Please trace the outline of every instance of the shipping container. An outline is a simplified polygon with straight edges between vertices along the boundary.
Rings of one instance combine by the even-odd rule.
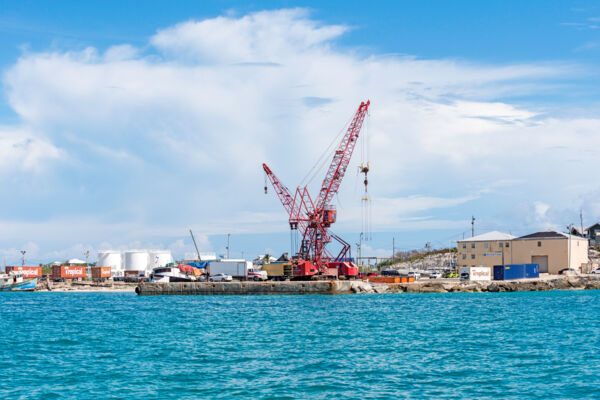
[[[52,280],[61,280],[79,278],[86,278],[86,266],[52,266]]]
[[[525,264],[525,272],[526,278],[539,278],[539,264]]]
[[[111,267],[92,267],[91,270],[92,279],[94,280],[98,280],[109,279],[111,276]]]
[[[481,281],[490,281],[492,277],[491,276],[491,269],[488,267],[460,267],[460,280]]]
[[[6,266],[5,269],[5,273],[9,273],[12,271],[16,272],[20,272],[22,273],[24,278],[30,278],[41,277],[42,275],[42,267],[36,266]]]
[[[526,264],[512,264],[508,265],[500,265],[494,266],[494,280],[511,280],[522,279],[526,278]],[[532,265],[537,265],[536,263]]]
[[[144,275],[144,271],[132,270],[125,270],[124,273],[124,277],[137,277],[142,276]]]

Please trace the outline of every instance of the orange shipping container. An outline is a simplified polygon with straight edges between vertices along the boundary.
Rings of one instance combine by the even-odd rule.
[[[30,278],[41,277],[42,275],[42,267],[30,266],[6,266],[5,270],[6,274],[12,271],[18,272],[22,272],[24,278]]]
[[[53,266],[52,271],[52,279],[65,279],[82,278],[86,278],[86,266]]]
[[[92,273],[92,279],[103,279],[110,278],[111,276],[111,267],[92,267],[91,271]]]

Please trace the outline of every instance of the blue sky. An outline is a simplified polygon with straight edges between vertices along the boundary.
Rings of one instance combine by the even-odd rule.
[[[390,253],[392,236],[400,249],[420,248],[429,240],[438,248],[470,232],[470,216],[477,216],[476,232],[497,229],[519,235],[546,228],[563,229],[568,223],[579,223],[579,211],[583,209],[585,225],[600,220],[599,188],[594,177],[597,167],[600,36],[600,7],[592,1],[476,1],[328,2],[82,2],[0,2],[0,69],[2,73],[0,116],[0,174],[5,185],[0,204],[3,232],[0,236],[0,254],[8,264],[18,261],[18,249],[27,248],[33,263],[80,256],[87,249],[142,247],[171,248],[177,257],[192,250],[186,232],[191,226],[197,233],[203,250],[224,253],[225,235],[231,231],[234,256],[287,252],[289,245],[286,218],[272,191],[264,197],[261,164],[265,160],[290,188],[297,184],[363,99],[374,102],[366,127],[372,168],[373,241],[366,243],[364,254],[383,256]],[[354,244],[360,229],[359,178],[350,172],[337,199],[340,213],[337,231]],[[353,164],[360,164],[360,154],[354,154]]]

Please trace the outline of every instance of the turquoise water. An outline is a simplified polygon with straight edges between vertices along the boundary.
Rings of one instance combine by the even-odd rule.
[[[420,398],[600,398],[600,291],[561,292],[542,293],[312,296],[191,296],[139,297],[133,294],[39,293],[0,293],[0,374],[4,378],[0,387],[0,398],[120,398],[135,399],[162,398],[262,398],[267,399]]]

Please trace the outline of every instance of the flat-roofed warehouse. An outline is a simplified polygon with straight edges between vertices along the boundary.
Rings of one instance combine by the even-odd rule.
[[[569,267],[578,270],[585,264],[589,263],[588,254],[588,239],[582,237],[554,231],[543,231],[523,236],[512,240],[512,263],[517,264],[524,264],[528,263],[539,264],[539,272],[544,273],[557,274],[561,269]]]
[[[511,263],[511,241],[516,237],[510,234],[497,231],[494,231],[475,236],[471,238],[461,240],[457,242],[457,263],[459,267],[489,267],[493,269],[494,265],[502,265]]]

